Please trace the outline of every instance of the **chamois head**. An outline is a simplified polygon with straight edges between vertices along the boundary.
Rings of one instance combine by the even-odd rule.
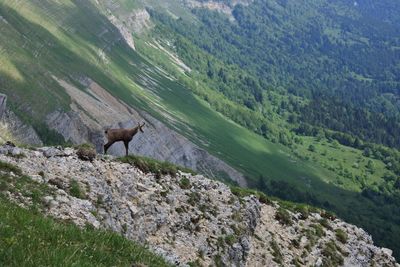
[[[145,122],[144,121],[142,125],[139,124],[141,123],[138,123],[138,128],[143,134],[144,132],[142,128],[145,126]]]

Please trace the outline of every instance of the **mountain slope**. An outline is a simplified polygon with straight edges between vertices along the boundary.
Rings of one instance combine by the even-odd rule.
[[[287,94],[287,88],[274,87],[261,81],[254,73],[205,51],[190,38],[174,30],[155,16],[150,17],[144,7],[150,7],[182,26],[183,18],[201,25],[204,10],[193,13],[179,1],[80,1],[76,0],[48,1],[31,0],[27,1],[0,1],[0,60],[0,91],[7,94],[12,111],[26,124],[31,125],[45,143],[59,144],[66,141],[75,143],[92,142],[100,149],[104,140],[103,130],[108,127],[131,126],[144,119],[149,126],[147,134],[135,137],[130,151],[195,168],[211,176],[226,179],[231,178],[242,185],[248,185],[283,198],[309,203],[335,211],[341,217],[367,229],[377,242],[393,249],[398,254],[400,230],[398,206],[399,200],[399,154],[390,149],[365,146],[351,137],[342,138],[352,144],[361,144],[354,149],[337,144],[343,135],[318,128],[312,128],[315,138],[301,137],[291,130],[299,124],[299,112],[312,100]],[[210,19],[221,22],[221,31],[231,21],[214,13]],[[114,154],[121,153],[121,147],[115,146]],[[223,47],[225,42],[215,42]],[[228,5],[232,11],[235,5]]]
[[[24,123],[31,124],[45,143],[59,144],[65,141],[75,143],[94,142],[100,151],[104,142],[103,130],[107,127],[115,126],[119,123],[130,126],[140,120],[149,121],[147,136],[139,139],[141,145],[135,146],[133,150],[142,154],[178,163],[207,173],[211,176],[234,177],[241,184],[245,184],[241,174],[171,130],[149,115],[139,110],[140,114],[133,108],[144,107],[143,99],[157,99],[148,87],[142,88],[140,82],[146,85],[148,81],[165,78],[161,72],[144,61],[126,45],[118,30],[89,3],[75,3],[68,1],[61,3],[48,3],[31,1],[26,3],[16,2],[2,3],[2,61],[8,64],[1,64],[3,69],[1,83],[2,93],[8,94],[8,104]],[[152,113],[158,117],[165,115],[164,121],[169,125],[180,122],[167,114],[163,105],[156,105],[163,110],[157,109]],[[123,152],[118,145],[113,151],[118,154]],[[110,95],[104,88],[111,91],[114,96]],[[120,76],[128,75],[124,80]],[[20,81],[14,77],[22,77]],[[79,25],[86,25],[82,29]],[[145,66],[150,69],[144,71]]]
[[[55,117],[71,117],[68,113],[76,103],[58,81],[64,81],[84,91],[90,89],[86,81],[91,80],[131,107],[139,108],[183,134],[192,141],[233,165],[239,170],[256,178],[261,172],[266,161],[269,167],[264,172],[271,172],[271,176],[288,179],[293,177],[310,176],[322,171],[300,161],[301,168],[293,164],[284,147],[275,145],[222,117],[180,84],[141,57],[126,44],[119,32],[97,9],[95,4],[77,2],[50,3],[31,1],[29,2],[3,2],[1,7],[3,20],[2,27],[9,41],[4,42],[3,57],[10,66],[4,74],[3,83],[4,93],[8,94],[10,107],[23,121],[32,124],[42,138],[55,139],[50,141],[60,142],[65,137],[67,141],[78,142],[83,139],[75,140],[51,123],[54,131],[48,130],[44,122],[52,121]],[[98,143],[102,133],[95,129],[94,133],[85,135],[94,136],[90,141]],[[72,128],[71,124],[81,123],[68,120],[62,124],[68,131]],[[26,73],[20,83],[11,77]],[[43,44],[47,44],[46,48],[40,48]],[[60,116],[59,112],[68,114]],[[87,112],[84,107],[77,106]],[[103,120],[100,125],[105,127]]]

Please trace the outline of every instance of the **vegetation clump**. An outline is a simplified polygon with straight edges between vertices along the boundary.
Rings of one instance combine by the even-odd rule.
[[[183,172],[195,174],[196,173],[192,170],[172,164],[173,163],[159,161],[151,158],[138,156],[129,155],[129,156],[118,158],[118,161],[131,164],[136,167],[145,173],[152,173],[165,175],[169,175],[176,178],[176,175],[179,170]]]
[[[324,256],[323,261],[323,266],[331,267],[342,266],[344,262],[344,260],[341,254],[341,250],[340,249],[334,242],[335,241],[331,241],[327,243],[326,244],[322,251],[322,255]]]
[[[229,245],[230,246],[234,245],[233,244],[237,242],[237,238],[236,236],[231,234],[232,235],[229,235],[225,236],[225,243]]]
[[[86,161],[93,161],[96,157],[97,154],[95,148],[90,144],[82,144],[77,147],[77,152],[76,152],[79,159]]]
[[[315,234],[317,237],[321,237],[325,235],[325,232],[320,224],[312,224],[311,226],[314,230]]]
[[[337,240],[338,240],[342,243],[344,244],[347,243],[348,239],[348,234],[344,231],[341,229],[336,229],[335,233],[336,235]]]
[[[304,220],[308,218],[310,213],[310,210],[308,206],[303,204],[299,204],[301,205],[297,205],[294,209],[295,212],[299,212],[300,214],[300,219],[303,219]]]
[[[286,210],[280,207],[276,212],[275,217],[275,219],[279,221],[281,224],[286,225],[292,225],[293,223],[290,213]]]
[[[199,192],[191,192],[189,195],[188,203],[192,206],[196,206],[196,204],[198,204],[201,199],[201,196]]]
[[[191,184],[189,179],[185,177],[184,178],[183,176],[179,182],[180,187],[183,189],[189,189],[191,188]]]
[[[252,195],[256,196],[259,199],[260,203],[268,204],[272,204],[273,203],[270,197],[269,197],[265,194],[263,192],[252,189],[239,187],[237,186],[231,186],[230,188],[232,193],[238,197],[241,198]]]
[[[72,179],[70,183],[70,186],[69,191],[71,195],[72,196],[77,198],[84,199],[85,197],[85,195],[78,181],[74,179]]]
[[[21,169],[16,166],[9,163],[0,161],[0,172],[7,173],[11,173],[11,172],[15,174],[16,175],[22,175],[22,173]]]
[[[327,229],[332,230],[332,227],[329,222],[326,218],[323,218],[319,220],[320,225],[321,225]]]
[[[272,250],[272,254],[274,258],[273,259],[276,263],[281,264],[283,264],[283,256],[278,245],[275,240],[272,240],[270,243],[271,248]]]

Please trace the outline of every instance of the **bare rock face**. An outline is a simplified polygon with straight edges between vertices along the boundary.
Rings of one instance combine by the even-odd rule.
[[[337,219],[323,219],[319,213],[312,213],[307,216],[282,209],[277,203],[263,204],[254,196],[239,198],[224,184],[210,180],[201,175],[193,175],[179,172],[175,176],[146,174],[128,164],[125,164],[99,157],[92,162],[79,160],[74,150],[48,147],[33,151],[21,148],[24,157],[15,157],[3,151],[14,147],[0,147],[0,160],[16,165],[36,182],[48,185],[50,194],[43,198],[43,212],[55,218],[71,221],[80,226],[91,225],[96,228],[108,229],[120,233],[130,239],[146,244],[154,251],[172,263],[181,266],[186,266],[194,262],[203,266],[217,265],[230,266],[386,266],[399,267],[389,249],[374,246],[371,237],[361,229]],[[32,202],[29,198],[21,198],[17,192],[7,192],[7,196],[17,203],[21,202],[26,207]],[[75,183],[75,193],[70,189]],[[78,196],[76,191],[77,184],[79,188]]]
[[[147,29],[151,27],[150,16],[146,9],[138,9],[140,10],[136,10],[127,16],[127,17],[124,21],[127,25],[127,26],[130,30],[131,28],[134,33],[140,33]]]
[[[151,27],[150,16],[148,12],[144,9],[140,9],[138,10],[134,10],[130,13],[121,17],[117,17],[112,14],[108,14],[108,18],[113,25],[118,29],[120,33],[123,37],[126,42],[131,48],[135,50],[135,45],[132,36],[133,33],[141,33],[145,30]]]
[[[2,118],[4,113],[6,109],[6,104],[7,96],[3,94],[0,94],[0,118]]]
[[[223,1],[225,2],[212,0],[207,1],[191,0],[183,0],[183,1],[187,7],[194,9],[192,8],[203,8],[211,10],[217,11],[226,15],[232,20],[234,20],[232,13],[235,6],[238,5],[242,5],[247,6],[253,2],[255,1],[251,0],[239,0]]]
[[[22,143],[26,143],[34,145],[43,145],[43,144],[36,132],[33,128],[29,125],[24,124],[11,110],[7,109],[7,96],[3,94],[0,94],[0,122],[12,135],[14,141],[17,141]],[[3,141],[9,141],[8,139]]]

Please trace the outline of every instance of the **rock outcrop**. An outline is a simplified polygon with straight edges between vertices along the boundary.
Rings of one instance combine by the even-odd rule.
[[[0,94],[0,118],[2,118],[4,113],[6,109],[6,106],[7,96],[3,94]]]
[[[337,219],[322,218],[320,213],[305,214],[293,212],[280,208],[278,203],[262,204],[256,196],[238,197],[223,183],[210,180],[201,175],[195,175],[179,172],[175,176],[147,174],[130,165],[100,156],[92,162],[79,160],[74,149],[42,148],[35,150],[19,149],[20,156],[11,155],[10,151],[16,148],[4,145],[0,150],[0,160],[16,165],[36,182],[47,185],[52,190],[43,199],[43,212],[55,218],[71,221],[81,226],[89,224],[97,228],[111,229],[130,239],[147,244],[154,251],[162,255],[172,263],[182,266],[195,262],[201,266],[217,265],[232,266],[392,266],[400,267],[392,256],[390,250],[374,246],[371,237],[361,229]],[[16,189],[5,194],[20,205],[29,205],[29,198],[20,198]]]
[[[7,108],[7,96],[3,94],[0,94],[0,140],[8,137],[8,135],[12,135],[12,140],[33,145],[37,145],[39,146],[43,144],[33,127],[22,122],[12,111]],[[3,133],[7,136],[2,136]],[[10,141],[8,140],[2,140],[5,141]],[[6,133],[1,132],[5,131]]]
[[[119,31],[128,45],[135,50],[135,44],[132,36],[135,33],[141,33],[147,29],[151,27],[150,15],[146,9],[141,9],[135,10],[127,14],[121,15],[121,14],[117,17],[109,10],[107,15],[109,20]]]
[[[203,8],[219,12],[224,14],[228,16],[232,20],[234,20],[233,15],[232,13],[235,6],[238,5],[242,5],[247,6],[253,2],[253,0],[242,0],[222,1],[218,1],[212,0],[208,1],[190,0],[183,0],[186,6],[192,9],[199,8]]]

